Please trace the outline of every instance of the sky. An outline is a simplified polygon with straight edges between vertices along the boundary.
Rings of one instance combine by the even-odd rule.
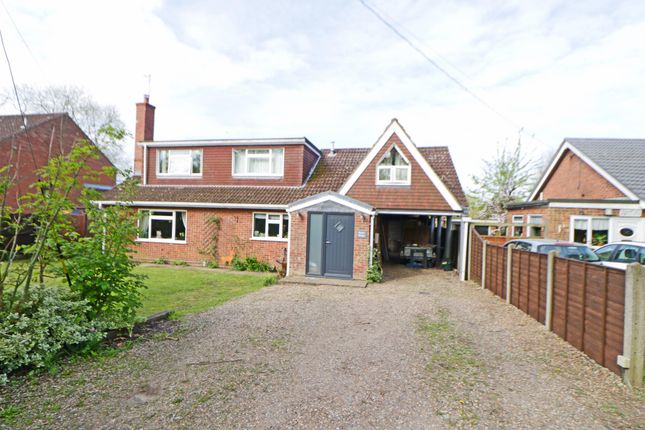
[[[489,159],[503,146],[512,147],[520,137],[527,154],[539,161],[554,151],[564,137],[645,137],[645,1],[461,1],[457,0],[409,1],[365,0],[431,59],[461,84],[448,77],[380,21],[358,0],[285,1],[141,0],[81,1],[69,0],[0,0],[0,27],[18,85],[79,85],[101,103],[116,105],[129,130],[134,130],[135,104],[149,91],[151,103],[156,104],[155,139],[286,137],[305,136],[319,147],[371,147],[392,118],[397,118],[418,146],[448,146],[464,186],[471,187],[471,175],[481,173],[483,159]],[[0,62],[0,88],[11,86],[5,59]],[[145,75],[152,75],[149,88]],[[130,141],[125,150],[132,153]]]

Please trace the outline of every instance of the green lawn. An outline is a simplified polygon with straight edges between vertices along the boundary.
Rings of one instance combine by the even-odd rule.
[[[219,305],[229,300],[257,290],[273,282],[275,275],[268,274],[263,276],[240,274],[233,274],[195,269],[160,266],[158,267],[138,267],[134,272],[149,276],[145,282],[148,288],[144,290],[143,306],[138,313],[145,317],[161,311],[168,310],[174,311],[179,316],[200,312]]]

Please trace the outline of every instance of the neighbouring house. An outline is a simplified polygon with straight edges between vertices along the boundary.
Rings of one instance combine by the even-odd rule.
[[[566,138],[526,202],[516,203],[508,206],[507,223],[513,224],[514,236],[540,236],[583,243],[593,246],[598,246],[615,241],[645,241],[645,139],[620,139]]]
[[[11,207],[16,207],[20,199],[26,195],[37,191],[31,186],[39,180],[37,171],[46,165],[52,156],[68,153],[72,147],[82,140],[92,142],[89,138],[67,113],[55,113],[53,114],[34,114],[20,115],[6,115],[0,116],[0,166],[10,166],[9,171],[2,173],[14,177],[6,196],[6,204]],[[111,189],[115,186],[116,176],[101,173],[104,167],[115,167],[103,153],[99,153],[99,158],[88,160],[88,170],[83,175],[92,171],[98,174],[90,179],[82,178],[81,181],[85,187],[106,191]],[[70,215],[78,231],[84,234],[85,226],[85,217],[84,210],[79,204],[74,213]],[[79,193],[71,195],[72,199],[77,200]]]
[[[137,105],[134,171],[141,179],[134,196],[123,198],[117,189],[107,193],[100,205],[129,204],[138,210],[140,230],[136,251],[140,260],[181,260],[196,264],[205,264],[212,256],[207,252],[216,235],[218,265],[229,265],[234,256],[247,257],[252,256],[276,266],[285,263],[288,275],[303,275],[365,279],[373,248],[379,248],[386,262],[397,262],[409,251],[422,251],[427,257],[433,251],[434,261],[453,265],[464,252],[460,244],[460,224],[466,201],[447,147],[417,147],[397,120],[393,120],[371,148],[320,149],[306,138],[175,140],[154,140],[154,108],[147,97]],[[208,220],[218,219],[217,226]]]

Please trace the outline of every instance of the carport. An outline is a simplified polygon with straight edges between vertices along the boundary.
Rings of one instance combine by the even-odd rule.
[[[375,243],[381,254],[384,266],[399,264],[407,264],[414,267],[441,268],[452,269],[458,260],[459,248],[459,226],[460,220],[455,220],[454,214],[400,211],[378,211],[375,223]]]

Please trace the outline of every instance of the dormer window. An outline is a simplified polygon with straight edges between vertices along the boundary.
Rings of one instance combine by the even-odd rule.
[[[202,149],[189,149],[187,150],[157,150],[157,176],[179,177],[202,176]]]
[[[241,149],[233,151],[233,176],[244,177],[282,177],[284,168],[284,148],[272,148],[270,149]]]
[[[391,148],[380,161],[377,168],[377,185],[410,185],[410,163],[397,148],[395,144]]]

